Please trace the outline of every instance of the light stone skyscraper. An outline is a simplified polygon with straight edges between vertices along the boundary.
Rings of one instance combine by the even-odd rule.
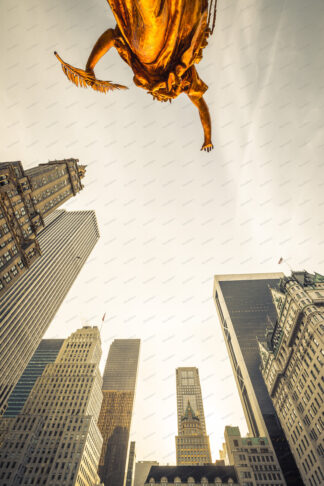
[[[39,233],[38,238],[42,255],[33,265],[6,293],[0,300],[0,367],[1,371],[0,384],[0,415],[5,411],[8,398],[34,353],[56,313],[99,238],[99,232],[94,211],[81,211],[67,212],[62,210],[52,212],[45,220],[46,227]]]
[[[319,486],[324,484],[324,375],[323,371],[324,359],[324,276],[303,271],[297,272],[293,271],[291,276],[282,278],[280,282],[279,288],[271,288],[272,296],[277,315],[277,319],[273,329],[269,330],[263,341],[259,343],[262,374],[274,406],[276,410],[305,484],[309,486]]]
[[[127,457],[130,431],[137,376],[140,346],[140,339],[117,339],[111,344],[104,372],[102,389],[103,395],[103,399],[98,424],[101,433],[103,438],[103,443],[99,466],[99,474],[102,482],[106,486],[123,486],[125,481]]]
[[[13,286],[41,255],[41,251],[37,236],[45,225],[44,218],[58,208],[73,196],[83,189],[82,180],[85,174],[85,166],[79,165],[77,159],[67,159],[63,160],[46,162],[30,169],[24,170],[21,162],[0,162],[0,298]]]
[[[64,342],[55,362],[47,365],[41,377],[38,378],[20,415],[11,422],[8,432],[0,450],[0,485],[5,486],[14,486],[20,484],[39,484],[47,486],[58,486],[64,484],[71,486],[93,486],[100,483],[97,471],[102,443],[102,438],[97,424],[102,400],[101,384],[102,380],[98,367],[101,356],[101,342],[98,328],[86,326],[75,332]]]
[[[241,437],[240,431],[238,427],[226,426],[224,435],[225,439],[225,443],[223,443],[223,450],[220,451],[220,457],[224,460],[226,465],[233,465],[236,469],[240,483],[245,486],[286,486],[286,484],[277,459],[276,455],[270,442],[266,437]]]
[[[245,416],[250,435],[254,437],[267,437],[271,442],[279,462],[281,470],[288,486],[303,485],[302,479],[273,405],[260,370],[261,362],[259,354],[258,340],[262,342],[268,324],[276,321],[276,312],[273,304],[269,287],[276,287],[283,273],[266,273],[264,274],[240,274],[216,275],[214,282],[214,299],[219,319]]]
[[[209,464],[212,462],[210,450],[209,437],[207,436],[206,429],[202,397],[198,369],[193,367],[183,367],[176,370],[177,411],[178,419],[178,436],[176,436],[176,445],[177,465],[200,465]]]

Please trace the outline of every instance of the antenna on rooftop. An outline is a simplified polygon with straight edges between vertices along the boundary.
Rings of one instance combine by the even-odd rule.
[[[102,328],[104,320],[105,320],[106,312],[105,312],[102,318],[102,321],[100,329],[100,334],[102,329]]]

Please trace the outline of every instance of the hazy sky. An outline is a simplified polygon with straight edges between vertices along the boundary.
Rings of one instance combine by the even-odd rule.
[[[65,206],[67,210],[95,209],[98,219],[101,238],[47,332],[46,337],[65,337],[84,324],[98,325],[105,311],[107,316],[103,329],[103,367],[109,346],[114,338],[138,337],[143,339],[132,435],[137,444],[137,459],[174,463],[176,430],[175,368],[179,366],[197,366],[200,372],[207,426],[210,436],[213,460],[217,459],[225,424],[240,425],[242,433],[247,431],[212,298],[213,274],[287,271],[288,267],[276,265],[280,257],[285,257],[293,268],[324,272],[324,137],[323,120],[324,96],[324,0],[218,0],[218,14],[215,32],[197,69],[209,88],[205,96],[212,115],[214,151],[209,154],[199,151],[203,139],[198,114],[184,94],[171,104],[153,102],[150,96],[132,84],[132,72],[115,52],[109,52],[96,69],[97,77],[128,85],[131,89],[105,95],[74,87],[64,76],[52,51],[57,50],[63,59],[78,67],[84,67],[93,44],[104,30],[115,25],[109,6],[104,0],[28,0],[0,0],[1,105],[0,148],[2,161],[21,160],[26,168],[54,159],[73,157],[88,165],[84,191]]]

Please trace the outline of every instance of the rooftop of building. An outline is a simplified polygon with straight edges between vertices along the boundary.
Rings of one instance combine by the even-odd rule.
[[[311,286],[315,285],[319,283],[324,283],[324,276],[320,274],[315,272],[312,274],[308,272],[305,270],[301,271],[291,271],[291,276],[286,276],[281,279],[280,284],[280,288],[283,292],[285,289],[285,284],[289,281],[294,280],[304,287]]]
[[[265,437],[255,437],[247,435],[246,437],[242,437],[238,426],[225,426],[225,436],[233,437],[237,437],[241,439],[242,444],[245,445],[249,446],[250,445],[254,446],[259,445],[264,446],[269,444],[269,440]]]
[[[238,482],[237,474],[234,466],[212,465],[208,465],[204,466],[152,466],[147,477],[145,484],[149,484],[150,479],[154,479],[155,483],[160,484],[163,477],[167,479],[169,483],[173,483],[176,478],[180,478],[182,483],[186,483],[189,477],[194,479],[195,483],[199,484],[203,478],[207,479],[209,483],[214,483],[217,478],[221,479],[222,483],[227,483],[232,480],[234,484]]]

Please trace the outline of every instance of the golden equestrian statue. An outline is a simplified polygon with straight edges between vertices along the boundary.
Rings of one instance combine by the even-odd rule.
[[[211,136],[211,122],[208,107],[202,96],[209,87],[200,78],[194,65],[200,62],[203,50],[206,46],[208,37],[212,34],[215,26],[217,0],[108,0],[117,24],[116,28],[106,30],[99,38],[94,46],[87,62],[85,70],[78,69],[66,63],[55,53],[62,65],[63,71],[74,84],[84,87],[89,86],[98,91],[105,92],[116,89],[128,89],[124,86],[96,79],[94,69],[97,63],[114,45],[122,59],[133,69],[135,85],[144,89],[158,101],[171,101],[183,92],[187,94],[189,98],[198,109],[204,132],[204,142],[201,150],[209,152],[213,147]]]

